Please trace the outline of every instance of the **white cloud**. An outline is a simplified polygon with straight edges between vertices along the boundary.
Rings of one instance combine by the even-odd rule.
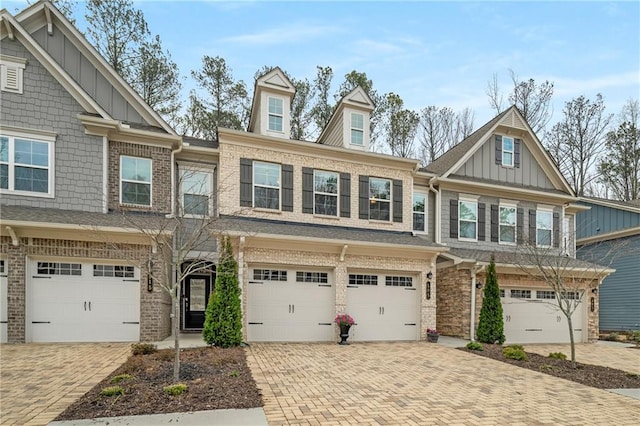
[[[302,23],[288,24],[284,26],[271,28],[258,32],[225,37],[220,39],[221,42],[251,45],[268,45],[294,43],[298,43],[312,39],[329,37],[342,31],[338,27],[325,25],[317,25]]]
[[[622,73],[610,74],[596,77],[581,79],[553,77],[547,79],[554,82],[554,93],[559,96],[573,96],[586,95],[590,93],[604,92],[606,89],[618,87],[634,87],[636,94],[640,85],[640,73],[636,71]]]

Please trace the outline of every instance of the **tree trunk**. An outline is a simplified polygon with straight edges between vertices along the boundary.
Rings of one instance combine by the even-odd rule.
[[[571,351],[571,356],[572,368],[574,369],[576,368],[575,347],[574,334],[572,324],[572,320],[571,315],[567,315],[568,324],[569,330],[570,339]]]
[[[174,358],[173,379],[174,383],[178,383],[180,379],[180,345],[179,341],[180,319],[181,284],[179,280],[177,280],[175,290],[175,294],[173,294],[174,308],[173,329],[174,339]]]

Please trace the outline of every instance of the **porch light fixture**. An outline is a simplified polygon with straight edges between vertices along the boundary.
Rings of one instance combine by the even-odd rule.
[[[429,271],[426,276],[428,280],[432,279],[433,275],[431,271]]]
[[[594,288],[591,290],[593,294],[597,294],[598,292],[598,288]]]
[[[481,289],[483,287],[483,283],[481,282],[477,282],[475,286],[476,286],[476,289]]]

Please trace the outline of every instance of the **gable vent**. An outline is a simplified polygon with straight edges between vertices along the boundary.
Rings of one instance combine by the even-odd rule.
[[[5,70],[6,75],[3,90],[7,90],[18,91],[20,88],[19,84],[18,69],[17,67],[6,67]]]
[[[15,93],[23,93],[23,70],[25,69],[26,61],[25,59],[12,57],[5,55],[0,55],[0,90]]]

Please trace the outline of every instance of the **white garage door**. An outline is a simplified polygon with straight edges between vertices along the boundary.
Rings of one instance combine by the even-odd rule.
[[[255,268],[250,271],[251,278],[248,283],[247,337],[249,341],[329,341],[334,339],[335,287],[331,282],[330,273],[300,269],[277,269]]]
[[[570,341],[569,332],[566,317],[557,307],[553,291],[526,289],[506,289],[501,291],[504,320],[504,330],[507,343],[566,343]],[[572,316],[572,323],[574,331],[574,338],[576,342],[581,342],[583,338],[582,330],[583,326],[583,305],[580,301],[574,300],[578,305]],[[578,293],[570,292],[569,296],[575,298],[579,297]]]
[[[27,311],[29,331],[28,340],[35,342],[88,342],[117,341],[138,341],[140,333],[140,286],[138,269],[131,266],[114,265],[104,261],[97,263],[57,261],[31,261],[28,287],[30,303]]]
[[[4,260],[0,260],[0,343],[4,343],[7,342],[7,329],[8,315],[7,304],[8,300],[7,295],[7,290],[8,286],[7,279],[7,262]]]
[[[387,341],[402,340],[415,340],[419,339],[418,314],[419,298],[414,277],[377,274],[350,274],[347,290],[347,312],[355,319],[356,325],[350,329],[350,340],[359,341],[366,341],[383,340]]]

